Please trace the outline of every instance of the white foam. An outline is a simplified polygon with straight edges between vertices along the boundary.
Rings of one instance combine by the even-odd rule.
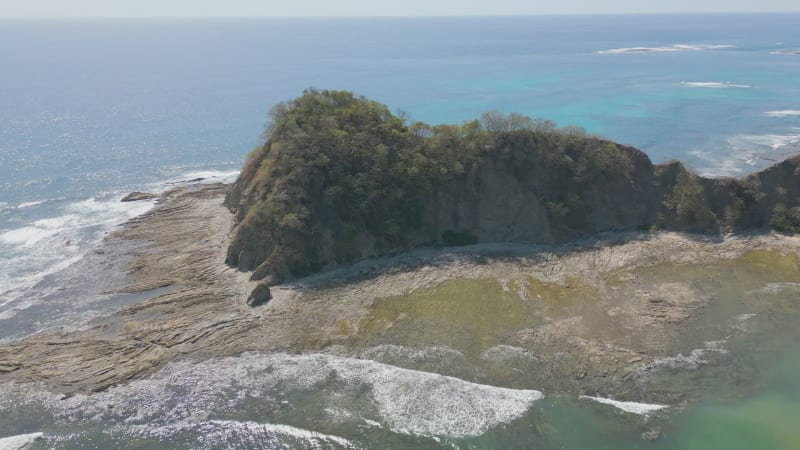
[[[38,440],[43,439],[43,433],[37,432],[38,433],[33,433],[14,436],[4,438],[0,438],[0,450],[22,450],[27,449]]]
[[[762,148],[776,150],[792,145],[800,143],[800,135],[794,134],[766,134],[764,135],[738,135],[728,139],[729,144],[736,150],[741,150],[757,148]]]
[[[316,354],[308,355],[262,354],[253,353],[236,357],[222,358],[195,364],[188,362],[172,363],[148,379],[139,380],[88,396],[77,396],[57,402],[60,414],[66,420],[76,415],[131,425],[168,425],[205,422],[223,417],[227,412],[237,411],[241,402],[250,399],[280,401],[283,393],[303,391],[313,394],[316,407],[334,407],[350,411],[353,417],[369,418],[396,432],[415,435],[463,437],[479,435],[496,426],[522,417],[534,402],[543,397],[539,391],[511,389],[478,384],[439,374],[405,369],[372,361]],[[367,388],[377,413],[377,417],[364,417],[363,405],[349,394],[362,385]],[[115,405],[112,411],[106,407],[110,404]]]
[[[371,427],[376,428],[381,428],[383,427],[381,423],[379,422],[368,419],[362,419],[365,424]]]
[[[49,230],[36,227],[21,227],[21,228],[9,230],[0,234],[0,243],[19,246],[28,247],[49,236],[54,234],[59,230]]]
[[[782,118],[796,116],[800,116],[800,110],[776,110],[774,111],[768,111],[763,114],[766,116],[771,117]]]
[[[757,316],[757,314],[749,313],[747,314],[742,314],[736,317],[736,320],[741,321],[745,321]]]
[[[18,228],[0,231],[0,240],[5,258],[0,260],[0,320],[8,320],[31,306],[46,293],[42,288],[32,289],[47,276],[60,272],[81,259],[83,255],[99,242],[103,235],[115,226],[143,213],[152,208],[153,202],[120,203],[121,193],[98,198],[94,197],[68,204],[53,211],[54,216],[29,222]]]
[[[726,354],[729,352],[721,346],[727,342],[728,336],[720,340],[705,342],[703,348],[694,349],[687,355],[680,353],[676,355],[656,359],[651,363],[635,370],[635,374],[642,375],[660,369],[694,370],[709,363],[705,356],[715,353]]]
[[[635,47],[619,48],[597,51],[593,53],[598,54],[617,54],[640,53],[657,53],[672,52],[695,51],[712,50],[734,48],[736,47],[732,45],[698,45],[676,44],[671,46],[651,47]]]
[[[800,49],[781,49],[779,50],[774,50],[769,52],[770,54],[783,55],[800,55]]]
[[[747,166],[753,167],[771,165],[790,156],[800,150],[800,134],[775,134],[753,135],[740,134],[727,138],[728,145],[727,154],[720,154],[716,152],[691,151],[690,154],[707,162],[707,167],[698,167],[698,172],[705,176],[734,176],[741,175]]]
[[[727,82],[705,81],[701,81],[689,82],[685,81],[680,84],[686,87],[699,88],[725,89],[734,88],[751,88],[752,86],[746,84]]]
[[[606,398],[581,395],[580,399],[590,400],[599,403],[612,406],[625,412],[640,415],[648,415],[654,412],[668,408],[669,405],[653,404],[634,402],[625,402]]]
[[[17,205],[17,209],[22,209],[31,207],[43,204],[45,201],[43,200],[41,201],[36,201],[24,202]]]
[[[462,359],[466,356],[461,352],[446,346],[431,346],[420,348],[389,344],[381,344],[370,348],[361,353],[361,359],[367,359],[390,363],[398,359],[406,361],[422,362],[430,360],[441,361],[447,359]]]
[[[169,438],[180,433],[188,433],[196,436],[203,448],[217,448],[224,447],[226,443],[236,443],[236,448],[258,448],[281,449],[309,448],[318,449],[336,448],[353,449],[359,448],[350,441],[342,437],[313,431],[282,424],[259,423],[250,421],[212,420],[198,423],[182,424],[154,428],[145,426],[132,428],[139,436],[148,437]]]

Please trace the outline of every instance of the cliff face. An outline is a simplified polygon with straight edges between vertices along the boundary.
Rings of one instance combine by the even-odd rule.
[[[384,106],[342,91],[307,91],[302,97],[276,107],[265,144],[253,151],[226,199],[226,205],[235,212],[237,221],[226,262],[244,271],[254,271],[253,278],[273,283],[359,260],[428,245],[461,245],[473,243],[511,241],[537,243],[555,243],[602,231],[657,227],[706,232],[770,226],[788,231],[800,226],[800,186],[797,173],[798,159],[788,160],[764,172],[741,179],[705,179],[690,173],[678,162],[654,167],[644,152],[585,135],[574,129],[559,130],[546,122],[535,122],[522,116],[490,114],[461,126],[430,126],[418,123],[410,124],[390,114]]]

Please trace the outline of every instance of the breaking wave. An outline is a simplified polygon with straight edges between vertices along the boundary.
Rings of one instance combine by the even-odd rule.
[[[800,110],[776,110],[774,111],[768,111],[763,114],[766,116],[771,117],[782,118],[789,117],[800,116]]]
[[[544,397],[540,391],[488,386],[434,373],[401,368],[373,361],[317,354],[299,355],[251,353],[236,357],[221,358],[199,363],[184,362],[172,363],[151,377],[91,395],[79,395],[66,399],[38,391],[25,394],[27,401],[48,406],[58,422],[110,424],[109,433],[132,433],[136,436],[165,436],[194,429],[211,431],[202,435],[239,433],[245,430],[262,435],[294,433],[295,437],[315,439],[347,448],[350,441],[299,429],[313,428],[313,421],[297,423],[297,418],[333,411],[344,420],[381,426],[396,433],[434,438],[439,437],[457,438],[478,436],[499,425],[509,423],[524,416],[535,401]],[[293,411],[291,426],[265,425],[259,422],[284,422],[284,417],[263,417],[264,405],[275,405],[274,409],[288,408]],[[246,418],[240,415],[254,406],[262,412]],[[10,394],[19,396],[22,390],[12,388]],[[5,394],[0,386],[0,405]]]
[[[355,449],[359,448],[349,440],[336,436],[280,424],[259,423],[250,421],[212,420],[199,423],[174,425],[154,428],[145,426],[136,428],[132,433],[144,438],[155,438],[162,441],[187,440],[195,440],[199,448],[206,449],[225,447],[230,448],[263,449],[276,450],[292,450],[300,448],[311,448],[316,450],[339,449]]]
[[[685,81],[680,84],[686,87],[699,88],[725,89],[734,88],[750,88],[753,86],[745,84],[728,82],[703,81],[697,82],[687,82]]]
[[[733,45],[698,45],[676,44],[675,45],[654,47],[644,47],[646,46],[636,47],[616,48],[612,49],[596,51],[595,54],[619,54],[642,53],[656,53],[675,52],[694,51],[713,50],[735,48]]]

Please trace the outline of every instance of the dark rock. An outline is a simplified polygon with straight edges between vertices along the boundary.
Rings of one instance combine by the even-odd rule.
[[[261,305],[266,304],[271,298],[271,292],[269,286],[265,283],[259,283],[253,290],[249,296],[247,301],[247,305],[253,307],[257,307]]]
[[[157,194],[141,192],[133,192],[121,199],[121,202],[129,202],[147,200],[157,199],[159,197]]]

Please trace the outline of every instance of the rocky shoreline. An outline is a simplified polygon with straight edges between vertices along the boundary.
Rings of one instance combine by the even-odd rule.
[[[772,251],[795,258],[800,254],[800,239],[781,235],[698,236],[673,233],[616,233],[559,246],[488,244],[450,249],[422,249],[396,256],[372,260],[273,287],[268,304],[254,308],[247,305],[247,297],[256,286],[246,274],[224,264],[233,215],[222,204],[227,185],[211,185],[176,189],[162,194],[159,207],[127,223],[106,240],[130,245],[109,245],[103,257],[110,261],[127,260],[128,282],[119,292],[144,294],[150,298],[101,319],[87,330],[60,333],[38,334],[0,346],[0,382],[39,383],[47,389],[68,395],[100,391],[153,373],[170,362],[184,359],[201,360],[250,352],[325,353],[376,360],[449,374],[446,363],[430,370],[437,348],[476,367],[473,380],[573,394],[615,393],[629,396],[642,395],[631,381],[672,355],[689,350],[680,339],[712,300],[689,282],[653,282],[636,271],[665,264],[703,265],[736,259],[752,251]],[[411,305],[419,299],[409,297],[458,282],[487,282],[491,292],[498,292],[525,312],[518,325],[507,330],[490,329],[491,339],[476,340],[468,336],[469,344],[442,342],[413,328],[431,317],[420,315],[418,321],[408,319],[409,314],[441,314],[439,310],[386,309],[392,300]],[[659,403],[681,401],[677,394],[654,392]],[[418,356],[403,358],[386,352],[387,348],[404,349]],[[471,330],[470,324],[455,316],[449,324]],[[498,360],[510,361],[502,370],[492,368]]]

